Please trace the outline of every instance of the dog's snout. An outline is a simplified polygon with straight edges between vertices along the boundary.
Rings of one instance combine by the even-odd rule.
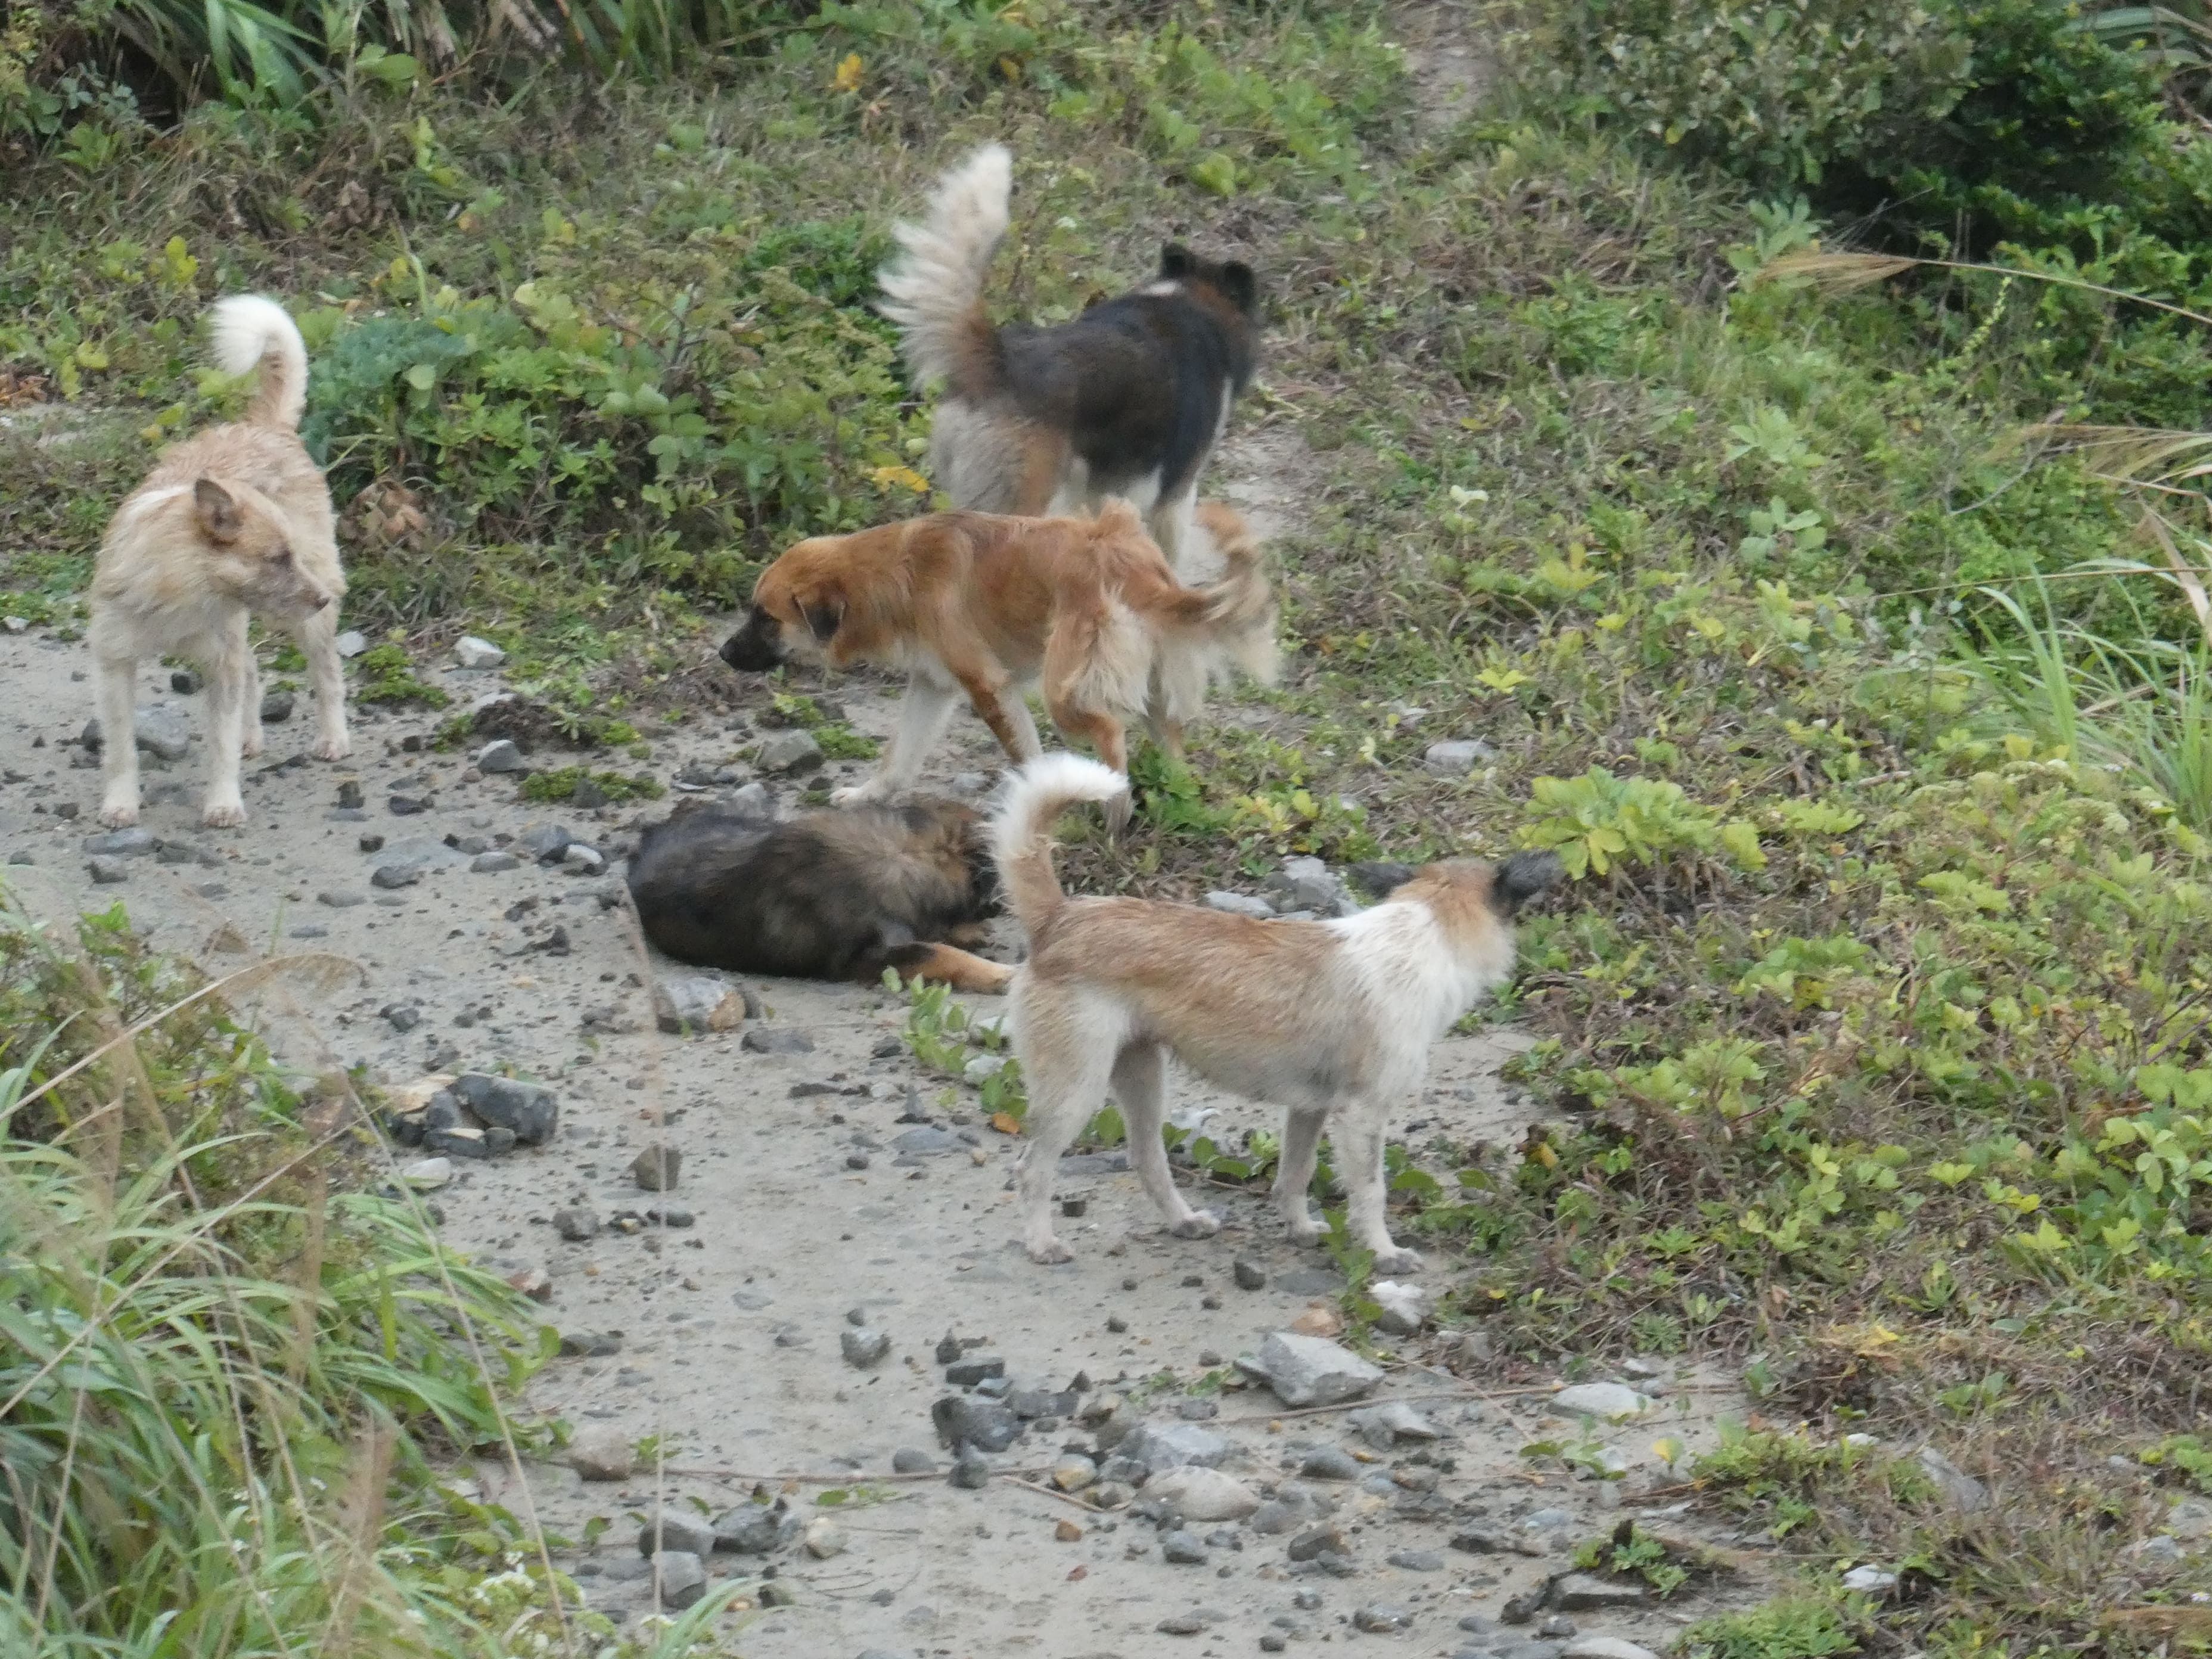
[[[757,607],[748,617],[744,625],[731,635],[720,648],[720,659],[732,668],[741,672],[764,672],[778,667],[783,659],[780,631],[772,617]]]

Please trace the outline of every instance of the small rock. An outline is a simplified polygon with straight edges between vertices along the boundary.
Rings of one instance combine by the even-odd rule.
[[[281,724],[289,721],[295,711],[296,704],[295,694],[289,690],[272,690],[263,696],[260,709],[260,718],[264,724]]]
[[[1647,1599],[1642,1587],[1631,1583],[1624,1583],[1580,1573],[1571,1573],[1553,1582],[1547,1605],[1563,1612],[1588,1611],[1641,1606]]]
[[[987,1484],[991,1472],[989,1464],[979,1453],[970,1450],[961,1455],[955,1462],[949,1477],[950,1484],[955,1487],[966,1490],[979,1490]]]
[[[1990,1501],[1989,1492],[1984,1483],[1964,1473],[1932,1445],[1923,1445],[1917,1453],[1917,1461],[1940,1487],[1948,1503],[1963,1512],[1973,1512],[1986,1507]]]
[[[635,1446],[623,1431],[609,1425],[588,1428],[576,1437],[568,1449],[568,1464],[586,1481],[618,1481],[629,1479],[635,1468]]]
[[[489,1141],[487,1131],[471,1127],[459,1127],[426,1132],[422,1144],[427,1151],[451,1157],[480,1159],[491,1157],[495,1150]]]
[[[1183,1529],[1165,1533],[1161,1540],[1164,1560],[1171,1565],[1205,1565],[1208,1559],[1206,1552],[1195,1535]]]
[[[642,1524],[638,1541],[639,1554],[648,1557],[662,1550],[678,1550],[704,1558],[716,1547],[714,1526],[700,1516],[677,1510],[662,1510]]]
[[[663,1550],[653,1557],[655,1594],[662,1607],[678,1610],[691,1606],[705,1595],[708,1577],[700,1556],[688,1552]]]
[[[1098,1478],[1098,1466],[1088,1457],[1069,1453],[1054,1464],[1049,1477],[1056,1489],[1067,1492],[1081,1491],[1095,1484]]]
[[[478,771],[486,775],[520,773],[530,770],[528,762],[517,744],[511,740],[502,738],[489,743],[477,751],[473,763]]]
[[[1260,1496],[1237,1479],[1210,1468],[1188,1466],[1169,1468],[1154,1476],[1146,1486],[1146,1498],[1162,1502],[1189,1521],[1196,1522],[1239,1521],[1249,1517],[1260,1506]]]
[[[402,1178],[411,1187],[418,1190],[433,1190],[451,1182],[454,1173],[452,1163],[446,1157],[428,1158],[410,1164],[401,1171]]]
[[[490,850],[477,855],[471,860],[469,867],[473,873],[494,873],[508,872],[520,867],[520,860],[513,854],[502,850]]]
[[[1085,1535],[1083,1528],[1079,1524],[1069,1520],[1061,1520],[1055,1524],[1054,1536],[1057,1542],[1079,1542]]]
[[[994,1401],[972,1396],[946,1395],[937,1401],[932,1407],[933,1422],[943,1443],[951,1449],[967,1445],[982,1452],[998,1453],[1006,1449],[1021,1432],[1022,1423],[1009,1409]]]
[[[1455,739],[1432,744],[1425,750],[1423,758],[1423,768],[1434,775],[1450,778],[1465,776],[1477,766],[1494,757],[1495,751],[1492,745],[1480,739]]]
[[[1368,1443],[1379,1450],[1388,1450],[1400,1439],[1433,1440],[1440,1437],[1440,1431],[1423,1413],[1404,1401],[1388,1401],[1350,1414],[1346,1422],[1360,1432]]]
[[[936,1460],[926,1452],[912,1449],[902,1449],[894,1452],[892,1459],[893,1472],[903,1474],[933,1474],[938,1467]]]
[[[600,1229],[600,1220],[594,1211],[583,1207],[568,1207],[554,1212],[551,1222],[560,1237],[568,1242],[585,1242],[597,1236]]]
[[[603,872],[606,864],[605,857],[597,849],[583,842],[572,842],[564,849],[560,866],[567,874],[589,876]]]
[[[1579,1636],[1568,1642],[1559,1651],[1559,1659],[1659,1659],[1650,1650],[1621,1638],[1604,1636]]]
[[[1316,1304],[1304,1310],[1291,1322],[1291,1331],[1295,1335],[1330,1338],[1340,1334],[1343,1328],[1343,1319],[1335,1307],[1325,1304]],[[1284,1288],[1293,1288],[1286,1282]]]
[[[558,1101],[552,1091],[541,1085],[480,1073],[462,1073],[453,1084],[453,1092],[484,1123],[511,1131],[521,1145],[538,1146],[549,1143],[557,1133],[559,1119]]]
[[[803,1546],[809,1554],[817,1559],[830,1559],[843,1553],[848,1545],[844,1531],[829,1516],[817,1516],[805,1525],[803,1534]]]
[[[516,838],[514,844],[522,854],[542,863],[558,863],[574,838],[564,827],[550,823],[537,823],[526,827]]]
[[[477,636],[465,635],[456,641],[453,649],[454,657],[461,668],[475,670],[489,670],[501,666],[507,659],[504,650]]]
[[[1266,1273],[1255,1263],[1244,1258],[1237,1258],[1231,1266],[1234,1281],[1239,1288],[1248,1291],[1255,1291],[1264,1288],[1267,1281]]]
[[[708,975],[668,975],[655,980],[653,1000],[657,1028],[669,1034],[716,1032],[733,1030],[743,1024],[747,1012],[744,995],[721,980]]]
[[[1206,1626],[1206,1620],[1197,1612],[1187,1612],[1171,1615],[1161,1620],[1155,1627],[1157,1632],[1174,1635],[1194,1635],[1202,1632]]]
[[[527,1268],[507,1274],[508,1285],[533,1301],[546,1304],[552,1300],[553,1282],[550,1274],[542,1268]]]
[[[348,630],[337,635],[334,644],[337,653],[343,659],[349,659],[359,656],[368,649],[367,637],[358,630]]]
[[[111,856],[95,856],[88,860],[87,867],[92,882],[95,884],[119,884],[130,880],[129,866],[122,859]]]
[[[1402,1570],[1418,1572],[1431,1572],[1443,1570],[1445,1564],[1443,1556],[1439,1552],[1401,1550],[1387,1556],[1389,1564]]]
[[[1214,1468],[1228,1458],[1234,1449],[1232,1443],[1218,1432],[1189,1423],[1178,1421],[1165,1423],[1142,1423],[1119,1442],[1120,1453],[1141,1463],[1157,1474],[1169,1469],[1191,1467]]]
[[[325,890],[318,893],[318,902],[331,908],[349,908],[367,902],[367,896],[350,891],[337,890]]]
[[[775,1054],[812,1053],[815,1046],[809,1035],[793,1028],[756,1026],[746,1030],[741,1042],[743,1049],[760,1054]]]
[[[1277,1499],[1262,1503],[1246,1522],[1253,1531],[1262,1535],[1273,1536],[1293,1531],[1306,1516],[1305,1508]]]
[[[1869,1564],[1854,1567],[1842,1576],[1842,1586],[1845,1590],[1865,1594],[1881,1594],[1893,1589],[1899,1582],[1899,1576],[1894,1572]]]
[[[337,798],[337,805],[340,810],[355,811],[362,809],[365,803],[365,795],[362,784],[357,780],[347,780],[339,785]]]
[[[656,1144],[642,1150],[630,1165],[630,1172],[635,1183],[642,1189],[652,1191],[672,1190],[678,1183],[683,1155],[679,1149]]]
[[[848,1328],[841,1333],[841,1349],[847,1362],[857,1369],[866,1370],[880,1363],[890,1352],[891,1340],[887,1333],[879,1330]]]
[[[801,1522],[781,1498],[772,1504],[740,1504],[725,1513],[713,1523],[717,1549],[746,1554],[769,1555],[797,1536]]]
[[[1349,1453],[1337,1446],[1320,1446],[1310,1450],[1301,1462],[1300,1474],[1306,1478],[1334,1481],[1352,1481],[1358,1480],[1362,1471],[1359,1464]]]
[[[145,828],[133,827],[87,837],[82,844],[86,854],[120,859],[150,855],[157,850],[157,838]]]
[[[824,759],[817,740],[807,731],[793,728],[772,734],[762,742],[755,757],[755,763],[763,773],[798,773],[820,767]]]
[[[1590,1416],[1609,1422],[1619,1422],[1644,1415],[1657,1407],[1655,1401],[1636,1390],[1619,1383],[1601,1382],[1573,1385],[1561,1389],[1547,1401],[1547,1407],[1555,1414]]]
[[[1275,913],[1273,906],[1258,897],[1225,890],[1212,890],[1205,895],[1204,902],[1207,907],[1224,913],[1264,920],[1272,918]]]
[[[1390,1633],[1406,1630],[1411,1622],[1411,1613],[1406,1608],[1390,1603],[1372,1603],[1357,1609],[1352,1615],[1352,1623],[1358,1630],[1369,1633]]]
[[[1303,911],[1323,916],[1342,917],[1358,914],[1360,907],[1340,878],[1329,871],[1323,860],[1309,855],[1285,859],[1282,870],[1267,878],[1262,886],[1273,896],[1279,916]]]
[[[1005,1361],[1000,1358],[975,1356],[956,1360],[946,1366],[945,1379],[949,1384],[960,1387],[973,1387],[989,1378],[1003,1377],[1006,1372]]]
[[[1266,1336],[1255,1358],[1238,1359],[1238,1367],[1267,1384],[1285,1406],[1293,1407],[1336,1404],[1361,1398],[1379,1385],[1384,1376],[1379,1366],[1322,1338],[1279,1331]]]
[[[1288,1559],[1295,1563],[1312,1561],[1323,1553],[1346,1555],[1350,1552],[1342,1534],[1335,1525],[1326,1525],[1297,1534],[1287,1547]]]
[[[1537,1634],[1540,1640],[1565,1640],[1577,1634],[1577,1627],[1571,1619],[1555,1614],[1544,1620],[1538,1626]]]

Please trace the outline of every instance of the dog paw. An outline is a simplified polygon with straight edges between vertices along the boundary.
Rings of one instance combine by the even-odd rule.
[[[333,761],[343,758],[352,751],[349,739],[343,732],[337,735],[323,737],[311,751],[315,758],[325,761]]]
[[[137,805],[134,803],[114,803],[103,805],[98,815],[100,823],[109,828],[117,829],[131,827],[137,823],[139,811]]]
[[[1308,1218],[1286,1222],[1285,1228],[1287,1238],[1294,1245],[1306,1247],[1318,1244],[1326,1235],[1327,1229],[1325,1225]]]
[[[1073,1260],[1072,1254],[1054,1237],[1042,1244],[1031,1243],[1025,1247],[1030,1259],[1037,1265],[1052,1266],[1066,1264]]]
[[[246,821],[246,812],[241,800],[234,797],[228,800],[210,801],[204,807],[202,817],[203,825],[209,828],[230,828],[241,826]]]
[[[1172,1236],[1183,1239],[1200,1239],[1212,1237],[1219,1232],[1224,1219],[1218,1213],[1210,1211],[1195,1212],[1175,1224],[1171,1229]]]
[[[243,758],[250,759],[258,757],[265,750],[265,739],[263,733],[256,732],[245,737],[241,743],[240,752]]]
[[[882,799],[887,793],[871,782],[833,790],[829,796],[831,805],[841,807],[868,804]]]
[[[1372,1270],[1375,1273],[1390,1275],[1418,1273],[1424,1266],[1423,1258],[1416,1252],[1393,1246],[1375,1252]]]

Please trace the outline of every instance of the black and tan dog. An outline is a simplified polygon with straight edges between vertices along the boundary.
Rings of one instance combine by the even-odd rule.
[[[994,326],[981,295],[991,259],[1007,228],[1012,159],[1003,145],[981,149],[942,179],[925,222],[896,228],[905,255],[880,274],[883,313],[902,326],[905,355],[919,380],[942,378],[948,387],[933,420],[931,450],[936,480],[957,507],[1033,517],[1095,509],[1108,498],[1127,500],[1145,515],[1150,533],[1178,572],[1186,568],[1199,474],[1256,366],[1258,281],[1244,263],[1208,261],[1175,244],[1165,248],[1155,278],[1056,327]]]
[[[647,830],[629,866],[628,882],[647,938],[665,954],[684,963],[757,974],[817,979],[874,981],[888,966],[909,977],[941,981],[969,994],[1003,992],[1013,970],[960,947],[981,944],[985,923],[1000,909],[986,825],[977,812],[954,802],[924,801],[902,807],[819,811],[778,823],[710,805],[684,811]]]

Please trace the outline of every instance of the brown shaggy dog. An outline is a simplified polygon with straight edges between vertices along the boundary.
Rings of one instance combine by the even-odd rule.
[[[140,801],[133,714],[136,666],[143,657],[181,653],[207,670],[210,775],[202,820],[212,828],[241,824],[240,760],[263,750],[260,693],[247,623],[253,613],[280,622],[295,635],[307,656],[319,717],[318,758],[337,759],[349,753],[342,665],[335,647],[338,600],[344,592],[326,483],[295,433],[306,398],[307,358],[299,330],[276,301],[251,295],[224,299],[213,310],[214,358],[227,374],[261,368],[258,392],[243,422],[214,428],[171,448],[112,517],[94,568],[88,638],[94,652],[106,780],[100,821],[115,828],[137,823]]]
[[[1218,1218],[1194,1211],[1174,1186],[1161,1135],[1165,1060],[1170,1053],[1218,1087],[1286,1109],[1274,1196],[1292,1240],[1310,1244],[1322,1231],[1305,1206],[1322,1131],[1334,1119],[1335,1164],[1348,1191],[1348,1231],[1382,1273],[1416,1270],[1421,1258],[1395,1245],[1388,1229],[1383,1150],[1390,1111],[1418,1099],[1432,1042],[1514,969],[1516,911],[1559,878],[1560,861],[1551,853],[1520,853],[1497,865],[1453,858],[1408,871],[1380,904],[1329,921],[1261,921],[1182,904],[1065,895],[1052,870],[1052,825],[1075,802],[1109,799],[1125,781],[1085,757],[1055,754],[1024,767],[995,820],[996,857],[1008,902],[1029,934],[1030,954],[1014,980],[1008,1021],[1031,1102],[1021,1182],[1024,1247],[1042,1264],[1069,1260],[1051,1224],[1050,1196],[1059,1157],[1111,1091],[1125,1115],[1130,1158],[1146,1188],[1178,1237],[1204,1237],[1218,1230]]]
[[[1000,908],[985,827],[980,814],[957,803],[927,800],[902,807],[816,812],[782,823],[747,817],[711,805],[682,811],[645,832],[627,878],[647,937],[659,951],[682,962],[757,974],[872,982],[889,966],[910,977],[943,981],[966,993],[1003,992],[1013,970],[957,947],[981,942],[983,923]]]
[[[938,482],[957,507],[1034,516],[1096,508],[1109,498],[1127,500],[1146,514],[1149,528],[1175,569],[1189,568],[1187,544],[1200,473],[1256,366],[1258,288],[1254,272],[1242,263],[1209,261],[1176,244],[1164,249],[1155,277],[1057,327],[994,326],[981,299],[988,269],[1008,225],[1012,157],[1002,145],[988,145],[943,177],[925,222],[896,228],[904,256],[881,273],[883,313],[901,325],[905,354],[919,381],[942,377],[947,388],[933,419],[930,455]]]
[[[1209,501],[1199,514],[1225,562],[1221,580],[1201,588],[1182,587],[1127,504],[1112,502],[1094,520],[1015,518],[962,512],[929,515],[846,536],[810,538],[784,553],[757,580],[748,620],[722,647],[723,660],[739,671],[767,671],[795,656],[842,666],[863,661],[907,667],[910,676],[897,731],[874,778],[832,797],[842,804],[880,799],[911,786],[963,693],[1018,764],[1042,752],[1022,689],[1039,679],[1051,718],[1069,738],[1087,740],[1117,773],[1127,772],[1126,725],[1142,720],[1170,751],[1180,754],[1182,725],[1197,713],[1210,680],[1233,665],[1265,682],[1275,671],[1275,609],[1254,540],[1237,514]],[[1108,808],[1117,829],[1129,816],[1126,793]]]

